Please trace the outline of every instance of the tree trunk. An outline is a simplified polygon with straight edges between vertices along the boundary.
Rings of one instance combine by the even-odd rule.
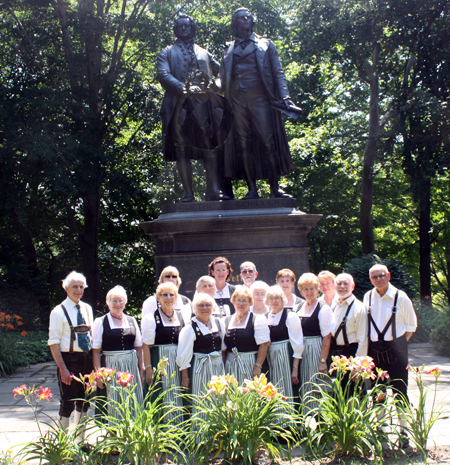
[[[373,61],[372,65],[366,62],[365,66],[370,87],[369,114],[369,134],[364,153],[364,160],[362,180],[362,192],[360,208],[360,225],[362,240],[362,245],[363,253],[367,254],[375,252],[375,246],[371,211],[373,203],[373,182],[374,176],[373,169],[377,151],[378,138],[380,130],[379,113],[379,78],[377,68],[380,51],[380,46],[378,43],[374,45],[373,54]]]
[[[425,176],[420,183],[419,216],[419,228],[420,260],[420,292],[422,303],[429,305],[431,304],[431,240],[430,236],[431,226],[431,180],[429,176]]]
[[[83,271],[86,277],[88,285],[85,294],[85,299],[93,308],[94,312],[103,308],[103,300],[101,292],[99,263],[98,254],[98,241],[100,210],[100,197],[91,195],[84,198],[84,228],[80,238],[80,245],[83,268]]]

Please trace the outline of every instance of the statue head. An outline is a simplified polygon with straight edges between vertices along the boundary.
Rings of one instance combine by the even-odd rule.
[[[248,32],[251,34],[254,28],[254,19],[252,14],[249,9],[241,7],[243,8],[239,8],[233,12],[231,23],[231,27],[235,35],[241,36]]]
[[[190,15],[182,14],[174,21],[173,30],[176,37],[182,40],[188,40],[192,39],[195,35],[197,29],[196,24],[194,20]]]

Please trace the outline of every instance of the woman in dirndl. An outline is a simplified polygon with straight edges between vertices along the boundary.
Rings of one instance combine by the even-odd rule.
[[[244,286],[237,286],[231,300],[237,312],[223,320],[224,332],[224,342],[227,350],[225,370],[227,374],[232,374],[241,385],[245,379],[251,380],[256,376],[260,376],[270,343],[270,334],[266,316],[262,315],[256,315],[248,310],[253,303],[253,298],[249,289]]]
[[[157,366],[160,360],[167,359],[167,365],[165,369],[167,376],[161,376],[161,388],[165,394],[165,402],[170,403],[182,408],[182,398],[175,388],[181,386],[181,377],[176,362],[179,335],[181,330],[185,324],[181,311],[173,309],[176,301],[177,301],[178,289],[172,282],[168,282],[158,285],[156,292],[156,297],[159,304],[157,309],[152,313],[146,314],[141,323],[144,353],[145,376],[147,384],[150,386],[153,380],[153,367]]]
[[[118,372],[130,372],[133,376],[132,383],[136,385],[134,391],[138,404],[143,402],[143,391],[142,386],[144,375],[142,348],[142,339],[139,327],[134,317],[124,314],[124,309],[127,302],[127,295],[125,289],[121,286],[116,286],[109,291],[106,298],[106,302],[110,312],[101,317],[95,319],[93,326],[93,337],[92,348],[94,369],[98,370],[101,366],[114,369]],[[108,385],[107,396],[117,402],[121,401],[118,389],[112,389]],[[108,413],[117,417],[118,413],[113,404],[108,403]],[[102,395],[106,394],[101,392],[104,388],[103,383],[99,380],[96,385],[99,389],[98,394]],[[112,383],[117,384],[115,376]]]
[[[332,333],[334,329],[334,318],[331,308],[323,301],[318,301],[319,289],[319,282],[317,277],[312,273],[304,273],[300,278],[298,282],[298,289],[306,301],[300,304],[295,310],[301,321],[304,347],[300,373],[301,383],[300,395],[304,410],[306,414],[319,405],[310,397],[319,397],[319,392],[311,394],[312,388],[312,383],[321,383],[321,374],[327,372],[327,360],[330,348]]]
[[[207,390],[207,385],[213,376],[219,376],[224,374],[223,353],[225,346],[222,341],[221,326],[218,318],[212,315],[213,308],[216,304],[214,299],[209,295],[205,293],[199,293],[194,297],[193,304],[193,309],[195,316],[181,331],[179,337],[177,361],[178,366],[181,372],[181,385],[186,389],[191,386],[191,391],[193,395],[205,394]]]
[[[302,357],[303,349],[303,334],[300,320],[297,314],[289,310],[286,306],[288,302],[285,294],[279,286],[276,285],[269,288],[266,294],[266,302],[270,309],[267,315],[271,342],[268,352],[267,358],[269,367],[269,378],[272,383],[277,386],[283,395],[287,397],[289,402],[293,403],[298,394],[298,388],[295,392],[293,385],[297,386],[299,383],[299,364]]]

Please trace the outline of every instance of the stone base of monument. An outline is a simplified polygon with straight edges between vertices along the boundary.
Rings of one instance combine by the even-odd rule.
[[[240,264],[245,261],[254,262],[259,273],[258,278],[270,285],[275,284],[275,278],[279,269],[286,268],[293,270],[298,278],[300,274],[309,271],[307,237],[312,228],[318,223],[322,215],[304,213],[298,210],[296,200],[287,198],[273,199],[241,200],[183,203],[164,205],[160,216],[155,221],[144,222],[139,225],[149,237],[155,241],[156,278],[164,267],[171,265],[177,267],[183,282],[179,292],[192,298],[195,291],[195,283],[200,276],[208,274],[208,265],[215,257],[224,256],[230,261],[234,270],[230,280],[230,284],[241,284],[239,269]]]

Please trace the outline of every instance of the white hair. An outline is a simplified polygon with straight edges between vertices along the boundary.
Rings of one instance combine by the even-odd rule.
[[[193,300],[192,305],[194,314],[198,315],[197,314],[197,307],[200,302],[208,302],[212,304],[212,308],[213,310],[216,304],[215,300],[208,294],[203,293],[199,293],[197,294],[196,294]]]
[[[354,283],[354,280],[352,275],[348,273],[341,273],[337,275],[334,281],[336,283],[337,280],[340,279],[349,279],[352,284]]]
[[[386,272],[387,273],[389,273],[389,271],[387,267],[385,265],[381,264],[376,264],[370,268],[369,271],[369,277],[371,276],[371,272],[377,270],[382,270]]]
[[[255,290],[261,289],[265,290],[267,292],[269,289],[269,285],[263,281],[261,280],[257,280],[259,281],[255,281],[250,287],[250,291],[252,292],[252,295]]]
[[[215,285],[215,281],[213,277],[212,276],[204,275],[199,278],[196,283],[196,290],[199,291],[200,285],[204,282],[209,282]]]
[[[66,290],[70,285],[73,281],[81,281],[84,283],[84,287],[87,288],[87,284],[86,277],[82,274],[78,272],[74,271],[72,271],[66,276],[64,280],[62,280],[62,288]]]
[[[280,286],[276,285],[272,285],[274,286],[269,287],[266,294],[264,303],[267,305],[268,303],[268,298],[271,297],[281,297],[281,298],[283,302],[283,306],[287,306],[288,300],[283,290]]]
[[[123,297],[125,301],[126,304],[127,302],[127,294],[125,290],[122,286],[118,285],[108,291],[106,298],[106,302],[110,302],[112,298],[112,296],[116,295],[117,296]]]
[[[247,261],[243,262],[240,266],[240,271],[242,271],[243,267],[246,266],[250,267],[255,271],[256,271],[256,267],[254,263],[249,261]]]

